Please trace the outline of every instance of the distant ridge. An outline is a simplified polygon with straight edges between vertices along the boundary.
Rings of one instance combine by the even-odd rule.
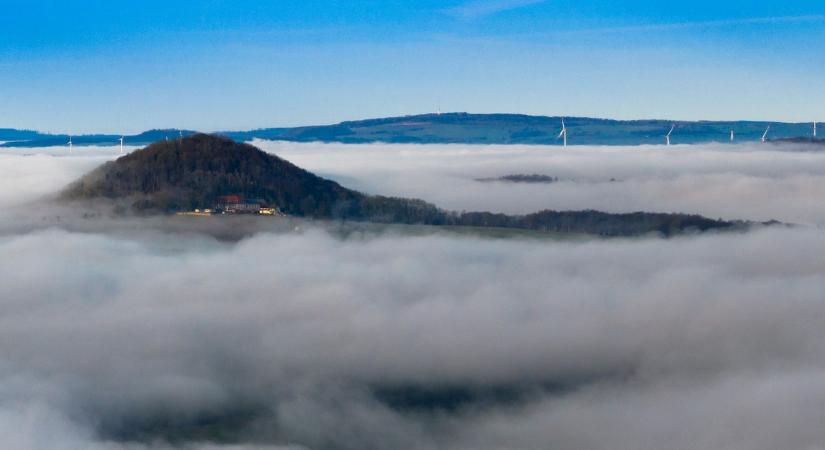
[[[21,137],[4,139],[3,136],[14,136],[11,130],[5,134],[0,129],[0,141],[8,141],[0,147],[15,147],[22,148],[45,147],[57,147],[66,145],[70,136],[63,134],[43,134],[32,131],[19,132]],[[124,135],[124,145],[131,146],[147,145],[160,140],[179,138],[181,135],[190,136],[197,133],[191,130],[165,129],[156,129],[143,132],[136,135]],[[74,145],[114,146],[120,144],[119,140],[122,135],[100,134],[71,136]]]
[[[562,117],[538,116],[515,114],[488,114],[447,113],[417,115],[343,122],[336,125],[265,129],[242,132],[226,132],[220,133],[238,140],[264,139],[303,142],[378,143],[465,144],[494,144],[561,145],[562,141],[558,139]],[[571,145],[656,145],[665,143],[665,136],[674,124],[673,144],[692,144],[714,142],[729,142],[730,131],[734,130],[738,142],[758,142],[767,127],[771,127],[770,139],[808,136],[811,131],[811,124],[758,121],[684,121],[662,120],[618,120],[582,117],[564,117]]]
[[[561,117],[536,116],[516,114],[491,114],[445,113],[416,115],[342,122],[337,124],[288,128],[269,128],[246,131],[224,131],[217,133],[239,141],[250,141],[257,139],[299,142],[357,143],[481,144],[562,145],[557,137],[561,126]],[[760,121],[684,121],[662,120],[617,120],[581,117],[565,117],[570,145],[657,145],[665,143],[665,137],[671,126],[676,125],[672,138],[673,144],[693,144],[713,142],[729,142],[730,132],[734,131],[737,143],[759,141],[766,128],[770,126],[769,140],[806,139],[812,135],[812,123],[791,123]],[[24,137],[6,139],[5,147],[45,147],[66,145],[68,135],[41,135],[22,131]],[[145,145],[158,140],[177,137],[179,130],[153,130],[125,138],[126,145]],[[118,135],[97,135],[73,136],[75,145],[117,145]],[[184,131],[184,135],[192,135],[194,131]]]
[[[0,141],[24,141],[40,139],[46,136],[35,131],[29,130],[20,130],[8,128],[0,128]]]
[[[743,228],[745,223],[714,220],[694,215],[637,212],[625,214],[613,214],[595,211],[541,211],[533,214],[514,216],[485,212],[456,213],[443,210],[421,200],[364,195],[317,176],[273,155],[268,154],[250,145],[237,143],[226,137],[200,134],[178,139],[158,142],[105,164],[71,185],[60,194],[59,201],[67,203],[104,201],[112,202],[121,213],[165,214],[213,207],[221,197],[238,196],[257,199],[290,215],[301,217],[386,223],[505,228],[553,232],[582,233],[609,236],[629,236],[652,233],[668,236],[686,232]]]

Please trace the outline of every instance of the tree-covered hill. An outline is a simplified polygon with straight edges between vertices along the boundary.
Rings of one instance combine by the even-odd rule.
[[[288,214],[315,217],[331,217],[338,214],[337,208],[360,200],[364,195],[346,189],[331,181],[320,178],[290,163],[247,144],[239,144],[227,138],[199,134],[181,139],[164,140],[105,164],[69,187],[61,196],[65,199],[97,198],[130,199],[132,208],[144,212],[161,212],[165,213],[198,208],[211,208],[219,196],[234,195],[264,200],[279,207]]]

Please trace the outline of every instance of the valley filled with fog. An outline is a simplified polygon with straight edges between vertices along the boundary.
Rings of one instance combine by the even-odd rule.
[[[825,153],[792,146],[729,145],[618,147],[303,144],[257,141],[253,144],[312,172],[367,193],[420,198],[446,209],[521,214],[543,209],[672,212],[757,221],[776,220],[800,225],[672,238],[578,239],[503,238],[450,233],[433,226],[409,234],[401,227],[342,234],[325,225],[302,222],[245,234],[243,239],[221,239],[209,229],[225,226],[220,216],[183,231],[181,219],[78,217],[47,202],[48,197],[96,166],[119,156],[115,148],[17,149],[0,152],[0,432],[0,445],[17,449],[104,449],[449,448],[658,449],[662,448],[767,450],[816,448],[825,438],[825,300],[825,207]],[[480,182],[510,174],[539,174],[559,178],[551,183]]]
[[[451,210],[484,210],[522,215],[543,209],[571,210],[594,209],[612,212],[644,211],[693,213],[718,218],[762,221],[775,220],[804,224],[825,224],[825,213],[820,198],[825,190],[825,153],[808,146],[745,144],[741,145],[713,144],[689,146],[592,147],[574,146],[564,149],[558,146],[384,145],[308,144],[255,141],[260,148],[279,155],[304,168],[336,180],[348,187],[376,194],[417,197]],[[475,179],[499,177],[513,174],[540,174],[559,178],[556,184],[480,183]]]

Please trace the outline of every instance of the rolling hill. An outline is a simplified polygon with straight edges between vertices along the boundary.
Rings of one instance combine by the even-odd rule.
[[[466,144],[527,144],[562,145],[558,137],[562,117],[533,116],[513,114],[482,114],[450,113],[446,114],[433,114],[344,122],[335,125],[255,130],[247,132],[223,132],[228,136],[239,140],[264,139],[303,142],[377,143]],[[738,142],[759,141],[766,128],[771,127],[770,138],[809,137],[813,124],[752,121],[733,121],[715,122],[709,121],[685,122],[666,120],[641,120],[625,121],[580,117],[565,118],[571,145],[622,145],[663,144],[665,136],[672,125],[676,126],[673,136],[673,144],[691,144],[713,142],[728,142],[731,129],[735,132]]]
[[[0,141],[9,141],[4,143],[0,147],[32,148],[39,147],[55,147],[66,146],[70,136],[64,134],[43,134],[32,131],[22,131],[6,129],[5,135],[0,129]],[[134,135],[123,136],[125,145],[133,146],[146,145],[161,140],[178,138],[181,134],[189,137],[197,132],[189,130],[165,129],[156,129],[147,131]],[[119,145],[120,135],[102,134],[71,136],[72,141],[74,145],[109,146]]]
[[[561,117],[534,116],[514,114],[483,114],[449,113],[419,115],[343,122],[338,124],[289,128],[270,128],[247,131],[225,131],[217,133],[238,141],[250,141],[256,139],[302,142],[364,143],[474,144],[523,144],[562,145],[557,138],[561,123]],[[622,145],[663,144],[665,135],[672,125],[676,126],[673,136],[673,144],[692,144],[712,142],[729,142],[730,130],[735,132],[737,142],[758,142],[767,127],[771,127],[769,138],[773,140],[800,139],[804,143],[812,135],[812,124],[757,121],[697,121],[641,120],[625,121],[580,117],[570,117],[566,119],[571,145]],[[44,135],[34,132],[6,130],[6,135],[15,138],[0,139],[5,147],[34,147],[65,146],[69,135]],[[167,138],[172,139],[178,136],[178,130],[150,130],[137,135],[125,136],[126,145],[144,145]],[[73,136],[73,143],[83,145],[116,145],[120,136],[104,134],[99,135]],[[192,135],[194,131],[183,131],[184,135]]]

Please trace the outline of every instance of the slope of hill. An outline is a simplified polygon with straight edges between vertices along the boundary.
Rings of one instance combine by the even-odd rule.
[[[644,213],[614,214],[592,211],[567,212],[545,211],[523,216],[513,216],[483,212],[456,213],[442,210],[421,200],[366,195],[343,187],[332,181],[321,178],[290,163],[247,144],[240,144],[224,137],[197,134],[186,138],[159,142],[103,165],[71,185],[58,198],[65,202],[107,199],[140,214],[171,213],[198,208],[212,208],[221,196],[235,195],[258,199],[292,216],[388,223],[511,228],[545,231],[582,233],[616,236],[628,236],[654,232],[669,235],[695,230],[728,229],[742,227],[743,223],[712,220],[694,215]]]
[[[557,139],[561,124],[561,117],[534,116],[514,114],[483,114],[450,113],[408,116],[344,122],[332,125],[289,128],[271,128],[246,131],[228,131],[217,133],[239,141],[258,139],[304,142],[375,143],[470,144],[528,144],[561,145],[561,141]],[[565,118],[571,145],[621,145],[664,144],[666,135],[672,125],[676,126],[672,138],[673,144],[692,144],[712,142],[729,142],[730,130],[734,131],[737,142],[758,142],[769,125],[769,139],[805,138],[812,135],[812,123],[787,123],[756,121],[693,121],[643,120],[625,121],[578,117]],[[8,147],[38,147],[67,145],[68,135],[50,135],[28,134],[26,139],[0,139],[12,141],[2,145]],[[137,135],[124,137],[127,145],[143,145],[167,138],[172,139],[178,136],[178,130],[153,130]],[[120,136],[104,135],[73,136],[73,143],[89,145],[116,145]],[[184,131],[184,135],[192,135],[192,131]]]
[[[14,139],[0,139],[9,142],[3,143],[0,147],[32,148],[37,147],[55,147],[66,146],[70,136],[61,134],[53,135],[34,132],[28,132],[27,138]],[[197,132],[189,130],[163,129],[145,131],[136,135],[123,136],[125,145],[133,146],[146,145],[161,140],[178,138],[182,134],[189,137]],[[100,134],[71,136],[72,141],[74,145],[114,146],[119,144],[120,135]]]
[[[386,142],[390,143],[529,144],[560,145],[559,134],[562,118],[513,114],[482,114],[450,113],[411,116],[344,122],[335,125],[255,130],[247,132],[231,132],[221,133],[235,139],[249,140],[254,138],[303,142],[315,141],[326,142],[361,143]],[[737,142],[759,141],[766,128],[771,125],[770,138],[785,138],[807,136],[812,132],[812,124],[747,121],[712,122],[708,121],[684,122],[665,120],[641,120],[625,121],[579,117],[565,118],[571,145],[622,145],[663,144],[670,127],[675,124],[673,144],[690,144],[712,142],[728,142],[731,130],[735,132]]]
[[[0,141],[29,141],[38,139],[46,137],[44,135],[35,131],[29,130],[22,130],[7,128],[0,128]]]

